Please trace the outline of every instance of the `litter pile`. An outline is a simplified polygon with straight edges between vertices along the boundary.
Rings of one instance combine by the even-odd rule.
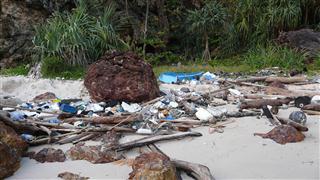
[[[296,91],[287,89],[287,84],[298,86],[303,85],[314,84],[314,80],[309,80],[302,76],[294,77],[259,76],[240,79],[221,78],[210,72],[200,73],[165,73],[160,75],[159,80],[167,84],[161,88],[161,96],[144,103],[133,103],[117,100],[110,100],[99,102],[85,101],[81,99],[60,99],[50,92],[37,96],[31,102],[10,101],[11,97],[3,97],[0,106],[0,121],[17,132],[23,140],[31,146],[54,143],[59,144],[71,143],[76,144],[65,153],[58,149],[45,149],[37,153],[24,154],[40,162],[59,162],[64,161],[68,158],[75,160],[83,159],[94,163],[104,163],[116,161],[124,158],[120,152],[134,148],[152,144],[159,141],[175,139],[191,136],[198,137],[200,133],[191,130],[199,126],[208,126],[211,133],[218,132],[223,132],[224,125],[234,122],[230,118],[249,116],[266,117],[276,127],[268,133],[254,133],[265,138],[269,138],[280,144],[302,141],[305,137],[302,132],[309,130],[305,125],[307,118],[306,113],[312,115],[320,115],[320,95],[319,88],[315,91]],[[196,176],[208,179],[214,179],[208,168],[201,165],[176,160],[172,160],[155,147],[153,151],[161,155],[153,154],[141,155],[139,162],[135,161],[131,177],[143,177],[144,169],[140,163],[147,164],[143,158],[158,158],[164,161],[165,172],[157,172],[155,176],[172,177],[176,170],[192,171]],[[144,134],[146,137],[126,143],[119,143],[120,136],[126,133]],[[288,117],[280,117],[276,114],[283,109],[294,105],[302,110],[293,112]],[[86,146],[83,142],[89,140],[98,140],[104,143],[99,146]],[[211,90],[206,89],[197,91],[193,87],[210,86]],[[0,148],[3,148],[4,139],[0,139]],[[0,163],[0,168],[10,168],[10,166],[5,167],[4,163]],[[1,174],[1,178],[8,176]],[[149,173],[149,177],[155,177]],[[65,174],[70,175],[67,171]]]

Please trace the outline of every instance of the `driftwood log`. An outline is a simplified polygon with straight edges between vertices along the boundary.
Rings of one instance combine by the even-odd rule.
[[[319,111],[307,110],[302,110],[309,115],[320,115],[320,112]]]
[[[34,134],[42,131],[41,128],[40,128],[29,123],[24,122],[20,122],[14,121],[9,117],[7,116],[7,112],[5,111],[0,111],[0,121],[1,121],[12,128],[18,133],[20,134],[23,133],[27,133]]]
[[[305,110],[320,111],[320,104],[308,104],[310,105],[306,105],[301,109]]]
[[[270,105],[271,106],[282,106],[284,104],[288,104],[294,99],[290,98],[286,98],[282,99],[273,99],[275,100],[269,99],[261,99],[250,101],[246,101],[241,103],[240,108],[240,110],[244,109],[248,109],[253,108],[260,109],[264,106]]]
[[[288,84],[292,83],[305,82],[307,81],[306,77],[300,76],[296,77],[267,77],[265,80],[265,81],[270,83],[271,82],[277,81],[283,83]]]
[[[147,137],[146,137],[136,140],[121,144],[118,144],[120,145],[112,147],[106,149],[108,150],[112,150],[121,151],[143,146],[157,142],[166,140],[170,140],[175,139],[189,137],[197,137],[202,136],[202,134],[198,132],[179,132],[179,133],[167,135],[158,135]]]

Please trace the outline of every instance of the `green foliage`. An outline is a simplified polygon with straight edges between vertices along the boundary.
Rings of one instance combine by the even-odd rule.
[[[35,46],[35,50],[42,58],[48,56],[53,56],[60,57],[65,62],[72,65],[85,65],[94,61],[102,55],[105,51],[115,49],[120,49],[125,47],[125,45],[117,33],[122,27],[124,23],[123,19],[120,19],[121,14],[115,11],[114,5],[110,5],[105,8],[101,16],[96,17],[88,14],[87,9],[87,4],[80,0],[77,6],[71,13],[65,13],[57,12],[50,18],[49,18],[47,23],[36,27],[36,34],[33,41]]]
[[[271,46],[273,45],[268,45],[268,46],[264,48],[265,47],[258,46],[255,48],[250,50],[244,55],[243,60],[244,58],[244,63],[248,65],[253,68],[258,69],[269,67],[278,67],[289,70],[291,69],[302,70],[306,67],[304,62],[305,56],[302,54],[290,49],[281,47]]]
[[[157,66],[162,65],[166,65],[175,64],[181,62],[185,62],[185,59],[180,56],[173,53],[169,51],[168,51],[157,54],[148,54],[148,57],[147,55],[146,60],[151,64]]]
[[[204,39],[205,43],[205,52],[204,50],[203,58],[207,60],[211,58],[210,54],[209,45],[209,36],[212,35],[219,35],[223,29],[225,25],[227,17],[226,9],[222,6],[222,4],[216,1],[209,1],[200,9],[193,10],[189,10],[188,13],[187,21],[188,29],[190,32],[195,33]]]
[[[83,78],[85,73],[85,68],[81,66],[70,65],[66,64],[63,60],[58,57],[57,57],[51,56],[53,57],[48,57],[44,58],[41,68],[41,72],[44,78],[54,78],[59,77],[67,79],[76,79]]]
[[[28,73],[30,69],[28,65],[19,65],[19,66],[11,68],[6,69],[2,69],[0,72],[1,75],[14,76],[23,75],[21,76],[26,76]]]
[[[231,23],[226,40],[225,50],[227,54],[233,51],[237,52],[243,48],[252,47],[258,44],[266,45],[270,39],[274,38],[278,35],[280,31],[284,31],[293,30],[304,25],[310,25],[319,23],[320,18],[318,14],[320,7],[320,1],[310,0],[237,0],[230,5],[229,12],[232,16]]]

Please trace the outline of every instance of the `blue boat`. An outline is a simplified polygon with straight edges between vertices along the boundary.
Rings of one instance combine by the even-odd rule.
[[[186,73],[180,73],[170,72],[166,72],[161,74],[160,73],[159,79],[161,82],[166,83],[174,83],[181,82],[183,80],[188,80],[199,79],[203,74],[203,72]]]

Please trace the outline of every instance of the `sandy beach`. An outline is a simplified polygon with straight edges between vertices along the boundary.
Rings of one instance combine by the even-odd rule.
[[[199,163],[208,166],[216,179],[319,179],[319,132],[320,126],[319,122],[320,116],[308,116],[306,125],[310,130],[304,133],[306,137],[303,142],[295,143],[290,143],[283,145],[278,144],[272,140],[252,135],[257,132],[264,133],[270,131],[273,127],[265,117],[260,118],[254,117],[232,118],[236,121],[226,125],[223,133],[209,133],[209,127],[202,127],[191,129],[195,131],[202,133],[201,137],[161,142],[156,144],[160,149],[173,159],[179,159],[195,163]],[[20,169],[12,176],[7,179],[57,179],[57,175],[62,172],[67,171],[81,175],[93,179],[127,179],[132,169],[126,165],[117,165],[116,163],[100,164],[92,164],[86,161],[72,161],[69,159],[62,163],[39,163],[28,158],[22,158]],[[33,93],[27,94],[21,89],[27,89],[31,80],[16,78],[11,78],[7,79],[3,77],[0,80],[2,84],[1,89],[1,95],[11,95],[15,94],[20,98],[24,100],[31,99],[42,91],[50,91],[56,93],[58,97],[68,98],[80,97],[82,86],[81,81],[66,81],[65,85],[53,83],[58,87],[63,88],[53,88],[44,83],[44,85],[35,89]],[[68,144],[66,145],[48,145],[29,148],[29,151],[38,151],[45,147],[50,147],[59,148],[66,152],[72,145]],[[137,148],[126,154],[128,158],[134,158],[141,151],[147,151],[146,148]],[[299,109],[295,108],[290,108],[286,110],[280,110],[279,117],[288,117],[289,113]],[[126,135],[121,138],[121,142],[126,142],[143,136],[133,135]],[[8,85],[10,81],[19,82],[14,85],[20,88],[13,88],[8,90]],[[227,105],[228,109],[235,108],[235,105]],[[50,82],[50,80],[40,80],[40,82]],[[72,94],[69,90],[73,90]]]

